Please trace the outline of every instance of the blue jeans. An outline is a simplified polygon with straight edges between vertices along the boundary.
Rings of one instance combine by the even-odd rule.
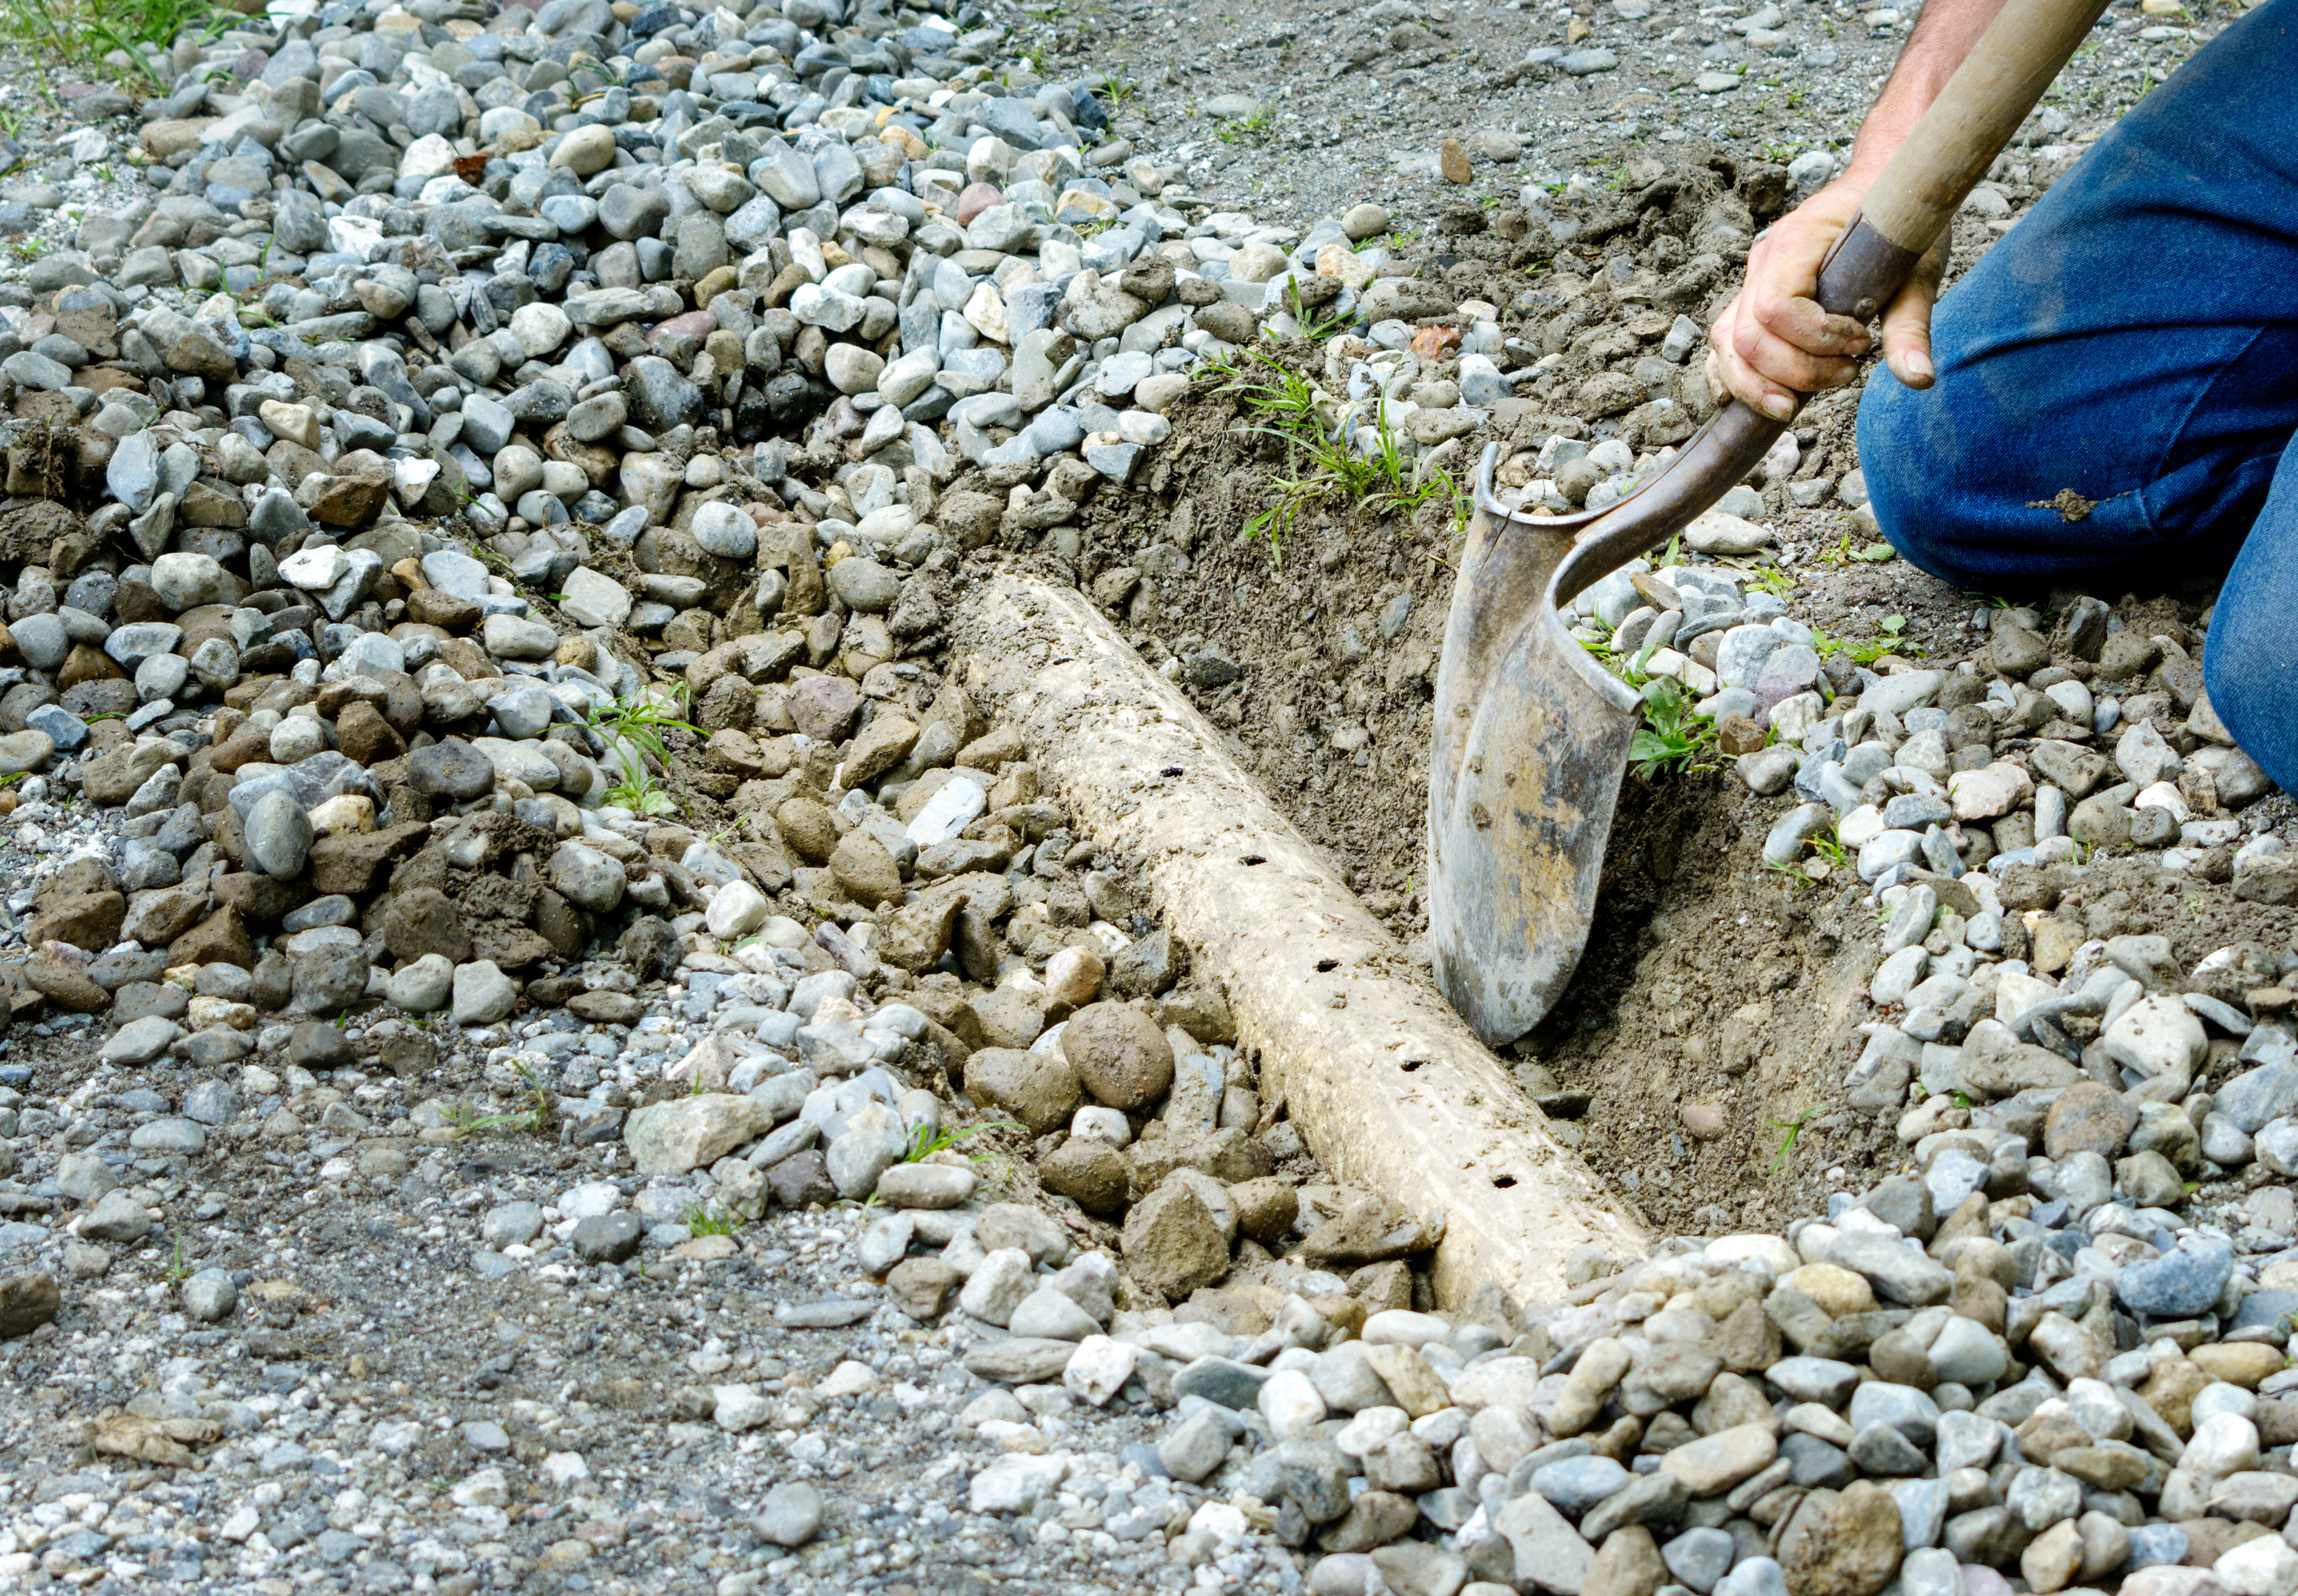
[[[1939,302],[1933,327],[1936,385],[1917,393],[1876,367],[1858,411],[1858,454],[1884,536],[1914,566],[1963,588],[1993,594],[2070,585],[2116,595],[2226,573],[2205,643],[2204,676],[2212,706],[2243,748],[2285,790],[2298,791],[2298,451],[2288,447],[2298,426],[2298,0],[2270,0],[2232,25],[2120,121]],[[2070,487],[2096,508],[2072,523],[2046,503]]]

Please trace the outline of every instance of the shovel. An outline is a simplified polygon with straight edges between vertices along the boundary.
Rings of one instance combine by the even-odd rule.
[[[1513,1042],[1547,1015],[1583,951],[1623,770],[1639,719],[1639,696],[1572,638],[1562,613],[1575,595],[1630,560],[1664,544],[1753,469],[1788,425],[1728,401],[1649,484],[1607,509],[1555,517],[1520,515],[1498,502],[1491,488],[1499,446],[1487,445],[1476,478],[1475,513],[1458,572],[1437,679],[1428,811],[1429,911],[1437,977],[1449,999],[1489,1046]],[[2009,0],[1878,178],[1821,269],[1815,297],[1824,309],[1867,322],[1889,301],[2105,8],[2105,0]]]

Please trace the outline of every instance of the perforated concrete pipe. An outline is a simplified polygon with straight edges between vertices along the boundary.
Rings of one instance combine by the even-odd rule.
[[[1154,672],[1079,593],[1011,572],[986,579],[961,601],[952,624],[970,690],[996,702],[1023,734],[1046,780],[1100,846],[1140,860],[1167,926],[1189,947],[1194,969],[1221,988],[1237,1023],[1240,1043],[1258,1058],[1264,1093],[1281,1092],[1290,1117],[1328,1173],[1445,1220],[1433,1274],[1439,1301],[1456,1305],[1490,1282],[1520,1304],[1560,1301],[1566,1258],[1587,1243],[1624,1260],[1645,1253],[1645,1238],[1581,1159],[1552,1138],[1545,1121],[1384,927],[1369,916],[1314,847],[1273,806],[1178,689]]]

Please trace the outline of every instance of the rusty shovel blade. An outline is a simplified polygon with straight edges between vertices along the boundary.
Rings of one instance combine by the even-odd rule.
[[[1562,610],[1583,588],[1682,529],[1760,459],[1784,426],[1728,404],[1650,484],[1606,511],[1555,517],[1524,516],[1499,502],[1491,488],[1499,446],[1487,445],[1476,476],[1475,511],[1456,579],[1436,683],[1428,820],[1430,929],[1437,977],[1446,996],[1483,1040],[1496,1047],[1515,1040],[1546,1016],[1572,975],[1586,943],[1620,783],[1640,717],[1639,695],[1571,635]]]
[[[1475,512],[1459,568],[1436,682],[1428,820],[1430,925],[1438,980],[1448,998],[1487,1045],[1502,1046],[1538,1023],[1569,979],[1584,945],[1622,771],[1638,718],[1638,696],[1573,639],[1548,594],[1552,577],[1573,547],[1570,533],[1518,522],[1490,492],[1497,446],[1488,446],[1476,475]]]

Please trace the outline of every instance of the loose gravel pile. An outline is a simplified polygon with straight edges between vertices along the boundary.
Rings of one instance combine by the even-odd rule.
[[[1791,614],[1761,562],[1806,559],[1822,506],[1865,535],[1836,404],[1684,538],[1685,564],[1634,566],[1583,594],[1575,617],[1591,646],[1686,690],[1757,795],[1795,798],[1763,852],[1884,920],[1850,1108],[1896,1121],[1912,1169],[1773,1235],[1671,1240],[1647,1263],[1577,1257],[1567,1302],[1432,1307],[1418,1273],[1442,1220],[1327,1182],[1122,861],[1085,841],[940,633],[970,571],[1010,551],[1084,579],[1222,719],[1239,670],[1212,649],[1152,638],[1190,561],[1145,532],[1112,563],[1087,537],[1148,485],[1199,367],[1305,334],[1318,426],[1465,475],[1482,430],[1507,440],[1502,491],[1553,509],[1617,498],[1706,415],[1699,325],[1759,226],[1833,170],[1683,150],[1478,202],[1438,198],[1424,239],[1369,203],[1287,224],[1199,200],[1200,153],[1136,148],[1099,74],[1046,82],[986,14],[794,0],[748,14],[579,0],[502,9],[426,1],[272,12],[175,53],[136,134],[145,185],[47,173],[102,202],[0,292],[7,429],[0,709],[11,1035],[0,1044],[0,1360],[11,1387],[0,1582],[111,1590],[1269,1588],[1365,1596],[1880,1596],[2116,1588],[2141,1596],[2286,1596],[2298,1582],[2287,1345],[2298,1124],[2289,810],[2208,712],[2199,604],[2086,600],[1971,614],[1957,662],[1847,653]],[[2166,878],[2231,888],[2253,932],[2182,969],[2146,897]],[[1973,209],[1996,227],[2075,150],[2050,109]],[[1523,153],[1489,128],[1410,169],[1442,196]],[[71,89],[58,156],[95,162],[126,97]],[[1580,24],[1508,80],[1616,70]],[[1796,45],[1766,7],[1705,64]],[[37,226],[56,194],[22,192],[0,227]]]

